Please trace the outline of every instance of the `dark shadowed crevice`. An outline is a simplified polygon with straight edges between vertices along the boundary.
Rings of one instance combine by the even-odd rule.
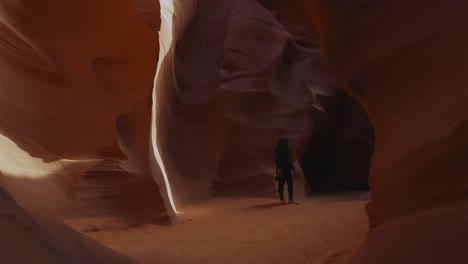
[[[305,177],[310,185],[312,193],[317,193],[333,191],[364,190],[368,190],[369,186],[368,181],[370,162],[372,158],[374,143],[374,132],[369,119],[365,111],[359,103],[342,91],[335,105],[327,114],[326,119],[321,127],[311,139],[309,143],[306,147],[300,162]]]

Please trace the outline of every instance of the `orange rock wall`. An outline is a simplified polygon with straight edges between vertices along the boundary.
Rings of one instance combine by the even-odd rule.
[[[159,187],[153,180],[162,174],[158,167],[151,167],[150,134],[153,83],[158,57],[157,31],[159,27],[159,8],[157,3],[135,3],[127,0],[111,1],[58,1],[52,0],[43,2],[8,0],[0,4],[0,155],[2,159],[0,166],[0,183],[21,205],[34,210],[46,211],[62,218],[65,211],[93,211],[96,197],[104,199],[107,194],[99,193],[102,189],[96,188],[82,177],[96,171],[93,167],[105,157],[121,163],[121,168],[114,172],[126,175],[120,184],[147,186],[154,191],[153,204],[143,203],[149,196],[126,189],[114,189],[114,197],[126,197],[139,206],[146,204],[142,211],[166,215],[166,196],[159,193]],[[102,182],[108,180],[105,186],[112,186],[114,180],[103,174]],[[116,212],[121,205],[117,201],[107,210]],[[131,206],[122,216],[128,214],[138,207]]]
[[[190,8],[181,8],[182,2],[175,8],[173,29],[176,43],[172,54],[164,60],[160,69],[170,73],[162,73],[157,83],[158,91],[158,140],[177,198],[181,200],[191,200],[212,195],[251,195],[270,196],[274,194],[274,149],[279,137],[283,135],[291,137],[294,155],[297,161],[310,137],[318,127],[313,120],[324,113],[327,103],[326,99],[335,96],[337,85],[320,53],[317,40],[305,17],[297,17],[292,13],[273,13],[255,0],[231,1],[216,1],[202,0]],[[300,193],[303,179],[299,164],[297,164],[297,188]],[[191,19],[179,24],[180,17]],[[187,16],[187,10],[193,10]]]
[[[334,1],[302,1],[303,5],[319,34],[323,48],[339,77],[349,90],[365,107],[369,113],[376,132],[376,146],[371,168],[370,182],[372,201],[366,208],[372,225],[377,226],[370,234],[368,241],[354,257],[352,263],[465,263],[468,259],[465,249],[468,182],[466,160],[468,156],[468,110],[466,103],[468,96],[468,38],[464,32],[468,21],[466,14],[468,4],[464,1]]]

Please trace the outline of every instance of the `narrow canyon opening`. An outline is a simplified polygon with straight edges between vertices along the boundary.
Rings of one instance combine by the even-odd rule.
[[[333,104],[333,108],[327,111],[327,116],[316,117],[314,121],[320,123],[320,129],[314,133],[310,140],[305,147],[300,159],[301,167],[308,184],[310,194],[321,194],[333,192],[356,191],[364,191],[369,190],[369,170],[374,148],[374,130],[366,112],[358,102],[343,91],[339,95]]]

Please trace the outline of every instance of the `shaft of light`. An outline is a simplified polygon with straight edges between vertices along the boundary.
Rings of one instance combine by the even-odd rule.
[[[157,143],[157,100],[157,81],[159,77],[161,70],[161,65],[171,48],[173,35],[172,28],[172,18],[174,9],[174,5],[172,0],[160,0],[161,10],[161,26],[159,34],[159,56],[155,79],[153,94],[152,122],[151,131],[151,141],[153,148],[155,157],[158,164],[161,170],[163,177],[164,183],[166,190],[168,199],[173,211],[177,213],[177,211],[173,197],[172,192],[169,181],[161,155]]]

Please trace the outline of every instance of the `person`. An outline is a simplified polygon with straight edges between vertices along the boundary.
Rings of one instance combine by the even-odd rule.
[[[293,175],[294,165],[293,163],[289,145],[289,139],[286,137],[281,137],[276,148],[275,163],[276,161],[276,172],[277,176],[275,178],[278,182],[278,192],[282,203],[286,203],[283,191],[285,183],[287,183],[288,187],[288,193],[289,203],[298,203],[294,200],[293,193],[294,188],[293,185]]]

